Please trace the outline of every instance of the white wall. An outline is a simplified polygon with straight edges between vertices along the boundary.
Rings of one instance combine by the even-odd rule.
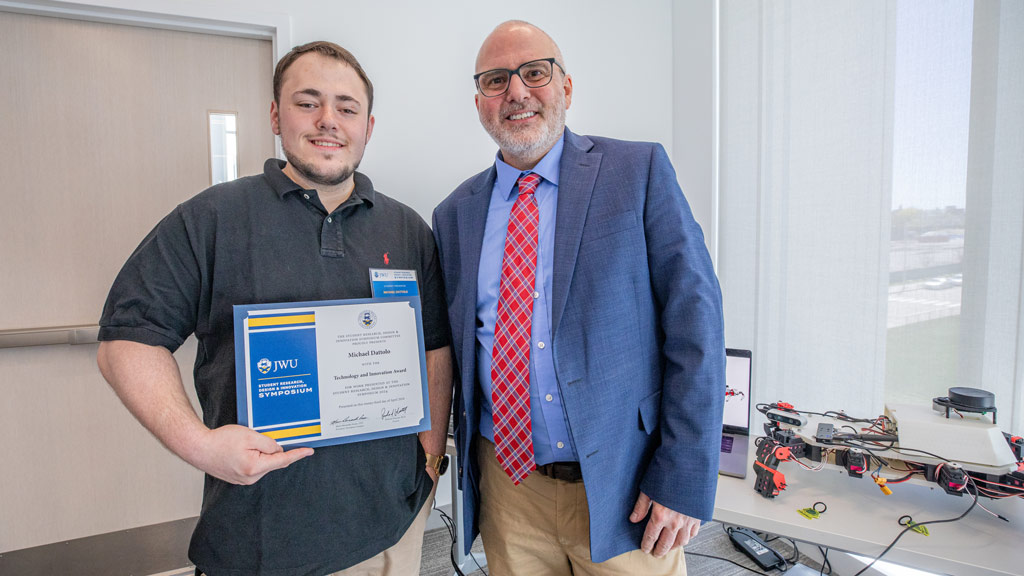
[[[692,28],[713,14],[704,2],[673,5],[669,0],[629,3],[608,0],[552,2],[529,0],[510,6],[464,0],[445,2],[391,1],[387,2],[318,0],[291,4],[275,0],[225,0],[215,3],[181,0],[100,0],[92,2],[45,2],[19,3],[0,1],[1,7],[58,6],[86,11],[103,9],[195,19],[221,27],[232,21],[268,27],[283,23],[278,57],[294,45],[320,39],[335,41],[355,53],[375,84],[376,129],[362,166],[379,190],[412,206],[428,221],[433,207],[464,179],[490,165],[496,148],[479,125],[473,105],[473,67],[477,46],[496,24],[511,18],[527,19],[543,28],[559,42],[576,89],[567,123],[575,132],[661,142],[676,161],[683,186],[707,234],[712,214],[708,167],[702,156],[684,166],[673,149],[699,150],[709,138],[709,113],[699,109],[710,101],[707,73],[700,52],[674,44],[673,28],[681,22]],[[90,459],[66,464],[65,481],[79,483],[77,490],[105,500],[97,506],[54,500],[39,503],[39,516],[54,519],[0,540],[0,552],[132,527],[116,520],[125,516],[113,513],[104,517],[104,508],[148,507],[143,524],[197,515],[196,486],[182,486],[180,494],[147,493],[144,472],[132,465],[132,452],[162,449],[115,401],[88,357],[95,347],[83,347],[81,373],[75,391],[103,396],[103,411],[90,416],[117,422],[119,458],[105,474],[139,475],[133,493],[104,496],[104,476],[90,470]],[[10,350],[3,354],[24,356],[27,367],[35,352]],[[698,78],[679,83],[677,75],[698,69]],[[681,85],[697,99],[676,99]],[[63,442],[62,438],[43,438],[38,450],[46,451],[48,442]],[[680,69],[674,65],[679,57],[693,58]],[[683,124],[674,123],[675,114],[690,114]],[[700,128],[692,141],[690,134],[695,118]],[[53,395],[69,382],[53,382]],[[701,50],[711,50],[705,39],[697,41]],[[9,442],[30,442],[29,437],[14,437]],[[192,358],[179,359],[186,371]],[[4,463],[15,470],[25,462]],[[99,442],[95,450],[110,449]],[[22,402],[9,395],[6,402]],[[194,476],[183,468],[184,477]]]
[[[409,204],[428,220],[434,206],[464,179],[488,166],[497,148],[479,125],[473,104],[475,51],[495,25],[507,19],[525,19],[545,29],[560,45],[576,90],[567,123],[575,132],[663,143],[671,155],[673,140],[673,75],[672,2],[665,0],[632,3],[627,10],[622,2],[612,0],[551,2],[528,0],[509,6],[465,0],[442,2],[313,0],[289,4],[276,0],[224,0],[214,3],[179,0],[105,0],[70,4],[166,14],[203,19],[270,22],[276,19],[290,22],[290,45],[326,38],[347,48],[360,60],[374,84],[376,128],[361,167],[379,190]],[[277,46],[278,56],[283,55],[291,46]]]
[[[718,112],[718,0],[692,0],[674,3],[672,7],[673,25],[673,160],[681,186],[688,199],[697,222],[702,226],[707,246],[717,269],[718,261]]]

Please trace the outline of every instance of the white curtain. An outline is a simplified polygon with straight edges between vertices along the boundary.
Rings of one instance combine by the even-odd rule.
[[[960,377],[964,385],[984,388],[995,393],[1003,430],[1024,434],[1024,269],[1024,97],[1024,3],[1017,0],[977,0],[975,8],[970,134],[967,176],[967,194]]]
[[[720,5],[720,223],[718,268],[725,298],[727,345],[754,349],[756,402],[784,400],[809,410],[841,409],[862,416],[880,413],[886,401],[928,402],[956,384],[995,391],[1002,428],[1021,431],[1024,394],[1024,323],[1021,286],[1024,233],[1024,17],[1024,2],[978,0],[972,11],[971,4],[882,0],[821,3],[813,0],[757,3],[725,0]],[[953,221],[938,233],[894,237],[893,213],[906,202],[920,204],[917,221],[943,217]],[[890,258],[907,245],[930,255],[907,276],[892,273]],[[952,56],[940,60],[928,42],[944,43]],[[919,366],[952,367],[921,378]],[[931,200],[912,201],[914,188],[932,192]],[[947,113],[935,118],[926,103]],[[915,49],[932,60],[914,61]],[[950,190],[960,200],[945,201]]]

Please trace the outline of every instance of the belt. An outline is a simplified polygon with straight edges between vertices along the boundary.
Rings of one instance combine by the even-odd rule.
[[[577,462],[556,462],[537,466],[536,471],[545,476],[554,479],[572,483],[579,482],[583,480],[580,464]]]

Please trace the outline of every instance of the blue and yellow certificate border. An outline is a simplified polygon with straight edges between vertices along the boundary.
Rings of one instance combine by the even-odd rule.
[[[303,446],[312,447],[349,443],[416,433],[430,429],[430,412],[421,305],[418,295],[360,299],[282,303],[269,303],[233,306],[235,347],[237,412],[238,424],[251,428],[277,441],[286,449]],[[369,304],[378,304],[405,301],[413,310],[416,324],[423,412],[423,419],[415,426],[336,437],[323,436],[318,402],[312,401],[319,398],[319,379],[316,370],[316,353],[315,337],[317,309],[338,306],[357,308]],[[287,390],[274,389],[275,393],[288,394],[279,401],[287,405],[278,415],[272,411],[268,419],[265,409],[254,418],[254,404],[261,401],[256,397],[262,380],[283,382],[288,383]],[[289,350],[286,360],[274,359],[264,366],[250,366],[252,348],[260,344],[257,339],[275,351],[282,347]],[[276,376],[278,367],[282,369],[282,376]]]

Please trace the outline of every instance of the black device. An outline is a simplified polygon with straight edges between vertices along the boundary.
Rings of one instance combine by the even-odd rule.
[[[797,413],[776,409],[771,409],[764,413],[768,419],[772,421],[799,427],[804,426],[807,422],[807,418]]]
[[[948,396],[933,398],[933,407],[940,411],[944,409],[946,418],[950,418],[950,410],[956,410],[962,412],[986,414],[991,413],[993,424],[997,424],[996,419],[997,410],[993,393],[984,390],[966,387],[950,387],[948,391]]]
[[[961,465],[956,463],[947,463],[938,469],[937,482],[942,489],[948,494],[952,495],[961,496],[967,483],[967,474]]]
[[[786,565],[783,557],[752,531],[746,528],[733,528],[728,531],[733,545],[752,559],[764,570],[777,569],[784,569]]]
[[[834,429],[834,425],[829,423],[819,423],[816,431],[815,438],[818,442],[827,443],[831,443],[833,440],[835,431]]]
[[[851,448],[844,452],[837,454],[836,463],[842,465],[850,477],[861,478],[868,467],[866,454],[863,450],[855,448]]]

